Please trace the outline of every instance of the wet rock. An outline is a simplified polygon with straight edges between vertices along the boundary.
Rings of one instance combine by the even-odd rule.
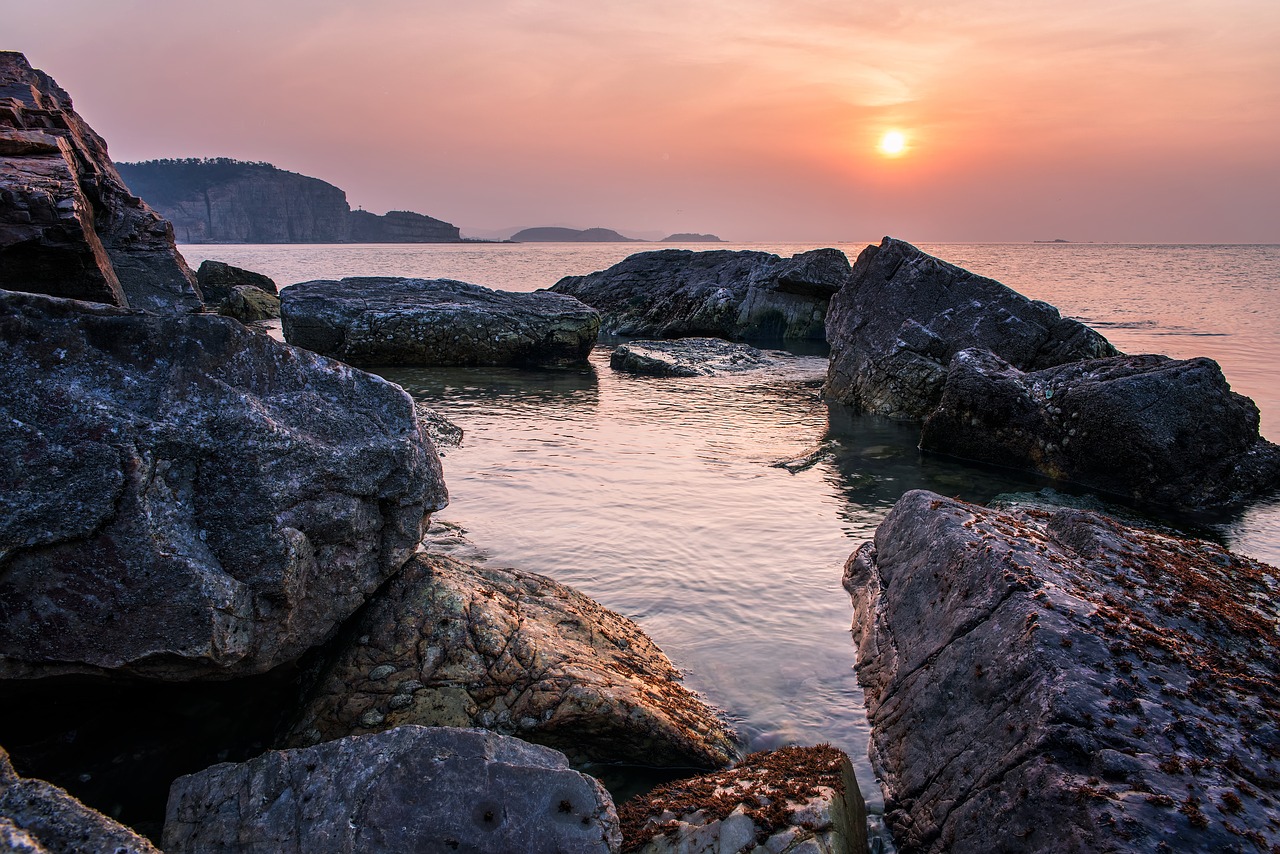
[[[291,286],[282,293],[283,332],[288,342],[360,366],[404,365],[427,366],[462,365],[559,365],[585,362],[599,331],[598,313],[573,298],[545,292],[511,293],[445,279],[349,278],[338,281],[310,281]]]
[[[158,850],[148,841],[123,825],[100,813],[87,807],[58,787],[38,779],[23,778],[15,772],[5,751],[0,747],[0,851],[39,854],[99,854],[106,851],[115,854],[159,854]]]
[[[71,673],[123,672],[179,680],[263,672],[324,640],[409,558],[424,530],[426,514],[445,505],[446,495],[436,454],[420,430],[409,395],[388,382],[308,352],[281,345],[227,318],[204,315],[162,315],[0,290],[0,362],[5,365],[0,406],[0,679]]]
[[[451,852],[614,852],[620,847],[619,825],[610,795],[594,780],[570,769],[561,753],[512,738],[481,731],[405,726],[379,734],[346,738],[305,749],[273,751],[242,765],[222,764],[173,782],[162,844],[168,854],[225,851],[303,851],[314,854],[378,851]]]
[[[680,673],[636,624],[570,588],[532,573],[468,565],[447,557],[417,555],[349,629],[351,639],[327,665],[290,736],[291,744],[303,744],[408,724],[483,727],[563,750],[573,762],[618,762],[656,766],[715,768],[728,764],[736,754],[732,735],[713,711],[680,684]]]
[[[574,296],[601,312],[604,331],[623,336],[666,338],[709,336],[731,339],[823,339],[828,301],[846,283],[850,270],[846,257],[836,249],[813,250],[787,259],[765,252],[716,250],[699,252],[670,249],[636,254],[603,271],[561,279],[551,290]]]
[[[6,288],[166,312],[198,311],[202,303],[191,272],[176,249],[170,225],[128,190],[108,156],[106,143],[75,113],[69,96],[45,73],[32,69],[23,54],[0,50],[0,280]]]
[[[863,803],[848,756],[834,747],[823,745],[815,747],[790,747],[748,755],[733,769],[665,784],[625,802],[619,809],[625,850],[650,854],[718,854],[722,852],[766,851],[775,854],[864,854],[867,850],[867,820]]]
[[[1077,509],[996,511],[916,490],[905,495],[846,566],[844,582],[853,599],[858,671],[872,727],[871,757],[885,788],[888,821],[902,851],[1106,851],[1251,852],[1280,844],[1280,752],[1274,738],[1280,718],[1280,668],[1276,569],[1207,543],[1124,526],[1105,516]]]
[[[826,338],[832,349],[826,391],[831,398],[865,411],[897,418],[921,419],[936,406],[951,358],[962,349],[987,349],[1021,370],[1036,370],[1079,360],[1117,355],[1117,351],[1102,336],[1074,320],[1064,318],[1048,303],[1030,300],[999,283],[934,258],[906,242],[886,237],[879,246],[867,246],[854,264],[848,285],[832,299],[826,322]]]
[[[730,373],[739,373],[775,365],[777,361],[764,352],[748,345],[714,338],[682,338],[668,341],[650,340],[633,341],[618,346],[611,355],[610,364],[613,369],[630,373],[662,377],[683,377],[712,376]]]
[[[977,349],[959,352],[950,364],[940,404],[925,420],[920,447],[968,459],[1025,469],[1151,505],[1193,511],[1228,508],[1280,488],[1280,448],[1259,437],[1259,411],[1250,399],[1232,392],[1216,362],[1209,359],[1174,360],[1163,356],[1119,356],[1024,373],[991,354]]]

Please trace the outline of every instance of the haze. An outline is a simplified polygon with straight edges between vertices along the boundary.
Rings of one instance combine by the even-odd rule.
[[[469,4],[413,0],[179,3],[53,1],[4,4],[1,48],[22,51],[72,94],[78,111],[107,139],[115,160],[205,156],[260,160],[335,183],[367,210],[412,209],[459,224],[466,234],[533,225],[605,226],[627,233],[713,232],[733,241],[872,241],[887,233],[916,241],[1280,242],[1280,5],[1272,0],[1084,0],[1056,3],[967,0],[883,3],[648,0],[485,0]],[[904,134],[905,150],[887,157],[880,145],[890,129]]]

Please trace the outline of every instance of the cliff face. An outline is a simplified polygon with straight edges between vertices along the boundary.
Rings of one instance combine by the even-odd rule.
[[[351,210],[344,191],[326,181],[279,169],[267,163],[250,163],[221,158],[209,160],[168,160],[116,164],[131,187],[172,221],[178,241],[189,243],[333,243],[356,242],[454,242],[460,239],[459,229],[445,222],[410,212],[392,212],[384,216]]]

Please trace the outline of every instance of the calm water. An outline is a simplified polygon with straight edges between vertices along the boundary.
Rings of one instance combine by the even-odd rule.
[[[436,518],[465,532],[445,531],[436,547],[553,576],[637,620],[687,674],[687,682],[732,716],[752,749],[831,741],[853,756],[868,802],[881,802],[866,759],[867,732],[849,634],[851,608],[839,581],[843,563],[905,490],[921,487],[982,502],[1002,492],[1037,489],[1045,484],[924,456],[915,447],[919,428],[831,409],[816,394],[826,359],[796,354],[775,372],[734,378],[654,379],[615,374],[608,366],[608,346],[600,346],[583,371],[523,371],[480,369],[394,370],[385,374],[465,428],[465,443],[443,457],[452,504]],[[1280,246],[923,245],[931,253],[1003,282],[1095,326],[1124,351],[1217,358],[1234,387],[1260,404],[1264,435],[1280,439]],[[192,265],[211,257],[268,274],[282,284],[351,274],[449,277],[522,292],[554,284],[562,275],[591,273],[648,247],[608,244],[428,246],[182,246]],[[1215,529],[1231,548],[1280,565],[1280,502],[1253,508]],[[816,452],[816,464],[794,471],[772,465]],[[741,246],[790,254],[812,246]],[[865,244],[841,246],[852,258]]]

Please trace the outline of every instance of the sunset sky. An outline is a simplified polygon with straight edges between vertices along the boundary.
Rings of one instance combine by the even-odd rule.
[[[431,0],[220,0],[216,3],[80,0],[0,1],[0,48],[22,51],[70,92],[80,113],[105,137],[116,160],[213,155],[264,161],[335,183],[367,210],[412,209],[459,224],[467,234],[533,225],[605,226],[631,234],[708,230],[734,241],[872,241],[887,233],[918,242],[1065,239],[1087,241],[1280,242],[1280,7],[1276,0],[899,0],[890,3],[841,0],[482,0],[442,3]],[[886,154],[881,142],[891,129],[902,133],[900,153]]]

